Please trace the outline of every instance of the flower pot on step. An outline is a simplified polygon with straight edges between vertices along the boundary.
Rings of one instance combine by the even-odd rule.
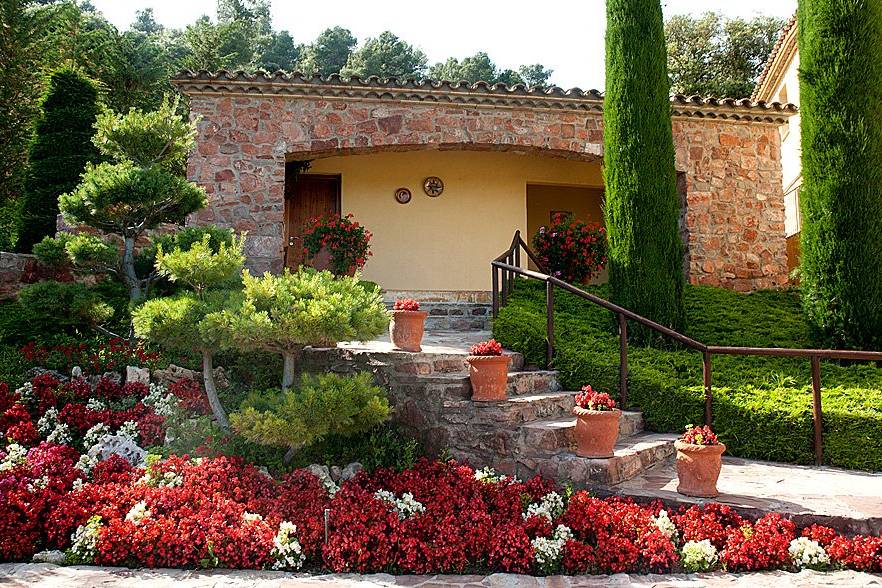
[[[467,359],[472,390],[472,400],[479,401],[501,401],[507,399],[507,392],[508,370],[512,359],[507,355],[485,356],[478,356],[470,355]]]
[[[608,458],[613,457],[618,434],[621,410],[617,409],[609,410],[590,410],[577,406],[573,408],[573,413],[577,418],[575,430],[575,434],[577,445],[577,456],[591,458]]]
[[[677,492],[689,496],[710,498],[718,496],[717,483],[721,469],[721,458],[726,448],[724,444],[702,445],[687,443],[677,440],[674,445],[677,451],[676,461],[679,480]]]
[[[391,340],[395,348],[412,352],[421,352],[421,343],[424,333],[424,323],[428,313],[427,311],[397,310],[392,310],[389,330]]]

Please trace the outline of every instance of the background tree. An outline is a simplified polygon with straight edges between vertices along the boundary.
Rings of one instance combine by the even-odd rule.
[[[337,26],[332,28],[325,29],[314,41],[304,49],[303,56],[300,66],[304,72],[315,72],[323,76],[339,73],[346,65],[357,44],[357,40],[348,29]]]
[[[480,81],[495,83],[497,76],[497,70],[496,66],[485,52],[478,52],[473,56],[467,57],[460,61],[454,57],[450,57],[444,62],[439,62],[429,68],[428,76],[435,80],[441,80],[458,81],[463,80],[473,83]]]
[[[804,305],[811,324],[825,341],[834,345],[877,348],[882,339],[882,158],[882,4],[871,0],[844,2],[829,0],[800,0],[798,9],[800,60],[800,81],[803,183],[800,193],[802,220],[801,280]]]
[[[518,73],[524,84],[528,86],[534,86],[541,87],[549,85],[549,79],[553,72],[553,70],[545,68],[542,64],[523,65],[518,68]]]
[[[153,9],[154,8],[148,7],[142,10],[137,10],[135,14],[135,20],[130,27],[134,31],[140,32],[149,35],[155,35],[163,32],[164,28],[161,24],[156,21]]]
[[[606,62],[606,91],[604,103],[604,172],[606,191],[605,219],[608,236],[611,295],[616,303],[666,326],[679,329],[684,325],[683,289],[683,247],[679,232],[679,198],[677,192],[662,14],[659,0],[607,0]],[[636,328],[631,330],[637,340],[648,341],[651,337],[649,332]]]
[[[268,43],[264,48],[258,60],[257,67],[272,72],[278,70],[289,71],[293,71],[297,69],[301,51],[301,46],[295,44],[294,40],[288,31],[282,31],[273,33]]]
[[[207,202],[205,191],[183,178],[186,156],[194,145],[195,124],[183,120],[176,114],[176,104],[166,101],[157,111],[147,112],[135,109],[124,115],[107,112],[98,117],[94,142],[102,153],[114,161],[88,166],[79,185],[74,190],[59,197],[59,207],[67,222],[75,225],[84,224],[120,238],[123,243],[123,253],[120,263],[120,273],[132,301],[141,299],[150,279],[136,272],[135,241],[146,231],[165,223],[181,223],[187,215],[205,206]],[[106,246],[115,249],[113,243]]]
[[[728,18],[718,13],[708,12],[696,18],[690,15],[673,15],[665,23],[669,73],[674,93],[695,94],[710,96],[749,97],[784,23],[782,19],[766,16],[756,16],[750,19]]]
[[[91,80],[76,70],[64,68],[51,75],[48,89],[42,101],[42,114],[37,123],[35,135],[30,147],[26,189],[22,203],[22,221],[18,236],[18,249],[29,253],[31,248],[44,237],[55,234],[59,195],[75,188],[87,163],[98,159],[98,152],[91,140],[94,133],[94,126],[99,110],[97,85]]]
[[[364,45],[351,54],[346,65],[340,72],[342,76],[356,76],[365,77],[374,75],[384,78],[392,77],[405,78],[422,78],[426,72],[427,58],[423,52],[402,40],[391,32],[385,31],[375,38],[368,38]]]

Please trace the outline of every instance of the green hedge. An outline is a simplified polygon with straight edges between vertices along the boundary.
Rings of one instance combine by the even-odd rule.
[[[765,357],[718,356],[713,363],[715,428],[732,456],[807,464],[813,462],[810,369],[808,360]],[[686,306],[689,325],[686,334],[705,343],[721,345],[811,347],[808,328],[801,312],[798,291],[765,291],[747,295],[710,287],[686,287]],[[882,470],[882,370],[871,363],[844,365],[823,361],[822,372],[826,464],[869,470]],[[703,400],[701,355],[691,350],[631,347],[629,353],[629,408],[641,408],[648,430],[679,433],[686,424],[702,422]],[[574,390],[585,384],[618,395],[618,341],[610,313],[588,302],[559,291],[555,303],[556,363],[564,389]],[[509,348],[523,352],[528,363],[543,365],[545,354],[545,291],[539,284],[519,283],[510,301],[494,324],[494,337]],[[605,297],[606,287],[592,287],[588,290]]]

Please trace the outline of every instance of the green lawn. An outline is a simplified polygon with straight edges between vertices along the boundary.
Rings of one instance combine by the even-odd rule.
[[[713,377],[715,428],[732,455],[805,464],[813,463],[810,372],[808,359],[714,356]],[[771,347],[813,347],[801,310],[798,291],[763,291],[744,295],[719,288],[688,286],[686,292],[688,326],[685,334],[706,344]],[[871,363],[842,364],[822,362],[822,374],[826,464],[869,470],[882,470],[882,370]],[[631,347],[629,355],[629,408],[641,408],[649,430],[679,432],[687,424],[701,422],[703,413],[702,365],[700,353],[687,350]],[[618,375],[618,340],[612,329],[613,316],[607,311],[573,295],[557,291],[555,309],[556,350],[554,367],[560,371],[564,389],[574,390],[586,384],[617,395]],[[545,355],[545,285],[533,282],[518,283],[515,293],[494,324],[494,336],[508,348],[524,352],[528,363],[543,364]],[[607,298],[605,286],[588,288],[593,293]]]

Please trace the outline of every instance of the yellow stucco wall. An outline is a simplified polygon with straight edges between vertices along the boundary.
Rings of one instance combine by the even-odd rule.
[[[342,213],[351,213],[373,233],[372,255],[364,270],[364,277],[392,290],[490,290],[489,262],[507,247],[516,228],[527,236],[526,188],[528,183],[599,187],[603,185],[600,164],[508,153],[457,151],[414,151],[333,157],[313,161],[309,173],[340,174],[342,181]],[[427,176],[439,176],[446,187],[440,197],[430,198],[423,192],[422,183]],[[413,195],[411,202],[403,205],[395,202],[394,193],[398,187],[408,187]]]

